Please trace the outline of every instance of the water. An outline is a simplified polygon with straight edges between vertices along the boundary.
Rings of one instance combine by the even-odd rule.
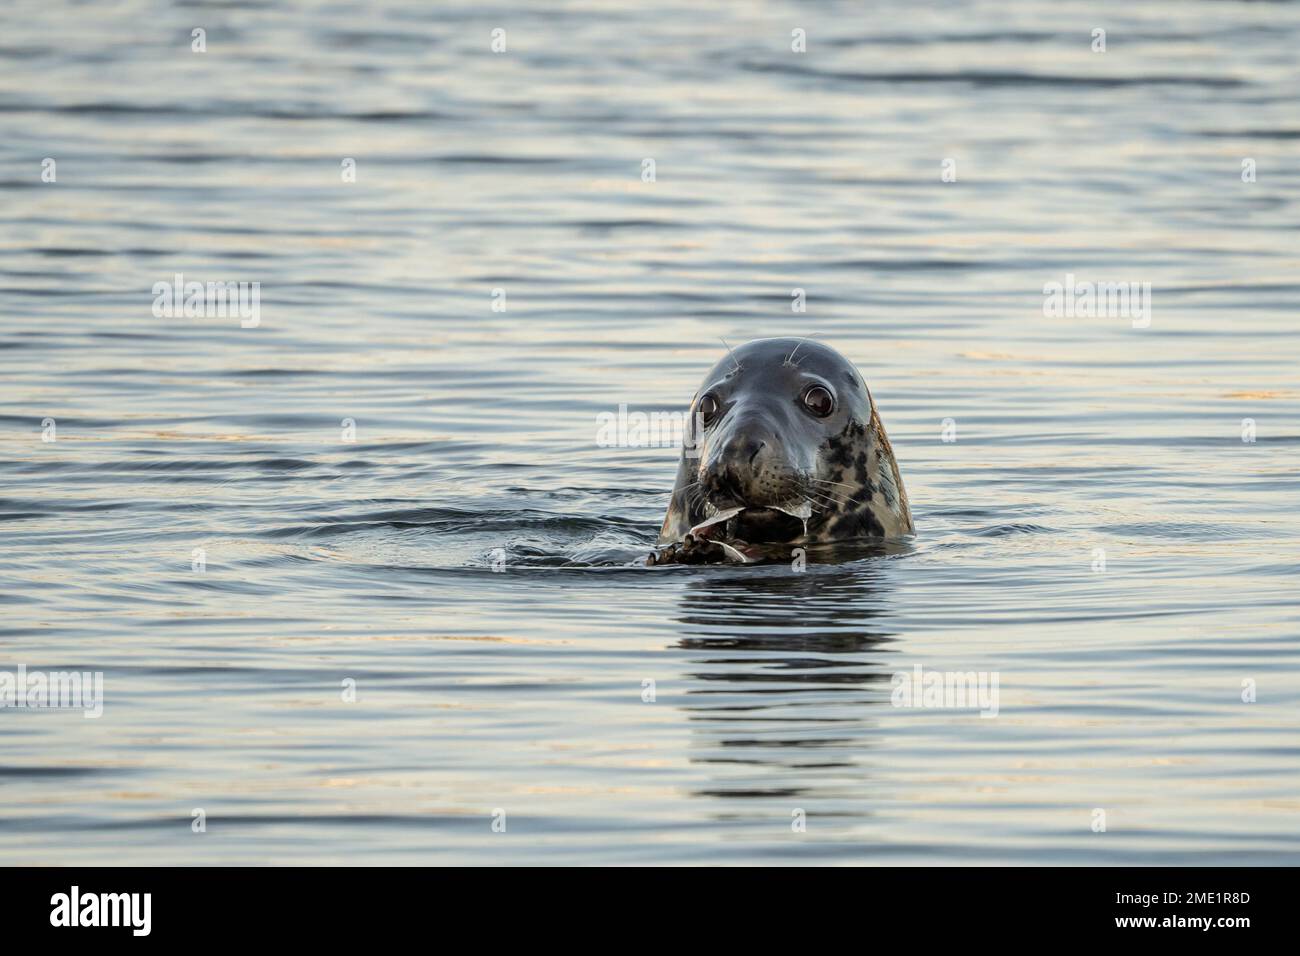
[[[0,710],[0,859],[7,863],[1294,863],[1300,861],[1297,344],[1300,6],[1256,3],[883,5],[673,4],[444,5],[52,3],[6,5],[0,73],[0,669],[103,671],[104,713]],[[643,569],[633,563],[651,546],[673,482],[675,450],[597,447],[596,415],[619,408],[680,411],[727,341],[817,332],[860,365],[898,453],[920,534],[906,548],[833,566]],[[916,668],[998,674],[999,714],[891,706],[892,676]],[[152,287],[174,277],[262,283],[259,326],[226,317],[154,317]],[[1077,280],[1151,282],[1152,319],[1045,317],[1044,283]],[[789,52],[793,28],[807,30],[808,53]],[[507,52],[489,51],[493,28],[507,29]],[[1091,52],[1093,28],[1107,29],[1107,52]]]

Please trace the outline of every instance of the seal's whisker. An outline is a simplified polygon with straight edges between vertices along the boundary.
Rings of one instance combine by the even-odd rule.
[[[845,492],[839,491],[829,488],[815,488],[818,493],[836,500],[839,505],[851,503],[864,505],[868,503],[862,499],[851,495]],[[817,481],[820,479],[811,479]],[[831,484],[840,484],[832,482]]]
[[[835,510],[843,507],[844,503],[841,497],[846,493],[835,489],[822,486],[823,480],[811,475],[805,474],[801,476],[801,484],[798,493],[802,495],[813,495],[829,510]],[[826,482],[826,484],[838,484],[833,482]]]
[[[845,492],[834,492],[823,489],[814,488],[810,490],[819,494],[823,497],[842,505],[843,504],[856,500]]]
[[[828,512],[834,512],[844,510],[837,504],[833,503],[823,502],[822,507],[823,511]]]
[[[824,333],[817,332],[801,338],[797,343],[795,347],[783,362],[783,366],[799,367],[799,363],[793,361],[794,357],[805,342],[810,338],[814,336],[824,334]]]
[[[863,500],[844,491],[825,487],[812,486],[808,490],[831,500],[835,501],[838,506],[843,506],[849,503],[860,504],[865,504]]]
[[[734,349],[726,342],[725,338],[720,337],[720,340],[728,350],[730,354],[734,364],[733,372],[738,372],[743,370],[743,366],[739,361],[735,354]]]
[[[799,349],[806,340],[805,336],[797,342],[795,347],[783,362],[783,366],[789,366],[798,367],[798,363],[793,362],[794,357]]]
[[[803,496],[802,500],[809,505],[810,510],[815,513],[819,513],[827,509],[817,507],[817,503],[810,498]]]
[[[686,485],[684,485],[674,490],[673,495],[674,498],[682,492],[687,491],[700,485],[700,481],[699,479]]]
[[[807,493],[816,496],[819,503],[829,510],[833,510],[842,506],[842,502],[835,499],[831,499],[815,491],[810,491]]]
[[[818,494],[824,497],[832,500],[841,501],[850,498],[847,492],[841,491],[831,488],[820,487],[815,485],[811,485],[806,488],[807,491]]]

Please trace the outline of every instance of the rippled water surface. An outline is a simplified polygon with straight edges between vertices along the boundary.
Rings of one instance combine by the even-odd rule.
[[[1300,863],[1299,513],[1300,5],[1283,3],[728,4],[116,3],[19,2],[0,16],[0,669],[103,671],[105,713],[0,709],[0,862],[17,863]],[[813,332],[854,359],[870,384],[900,460],[919,531],[909,546],[840,564],[643,569],[672,487],[675,449],[599,447],[596,415],[619,408],[680,411],[728,341]],[[915,669],[998,674],[999,714],[892,706],[893,675]],[[1152,283],[1152,319],[1045,317],[1043,286],[1076,279]],[[261,282],[260,319],[153,314],[154,283],[185,279]]]

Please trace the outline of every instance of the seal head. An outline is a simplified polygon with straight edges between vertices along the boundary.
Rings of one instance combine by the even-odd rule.
[[[661,547],[704,540],[726,545],[732,559],[751,560],[750,545],[801,544],[896,538],[914,531],[903,482],[890,445],[868,389],[853,364],[831,347],[809,339],[773,338],[756,340],[730,352],[707,374],[691,405],[691,426],[680,461],[675,488],[658,540]],[[655,564],[678,559],[673,553],[660,555]]]

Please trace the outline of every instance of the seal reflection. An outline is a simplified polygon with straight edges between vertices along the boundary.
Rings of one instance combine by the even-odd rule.
[[[708,786],[693,791],[694,795],[715,798],[797,798],[862,799],[869,772],[861,760],[875,745],[873,710],[888,701],[891,632],[888,628],[888,571],[874,558],[846,564],[810,566],[803,573],[776,567],[737,573],[732,569],[693,576],[683,593],[678,620],[682,636],[674,647],[694,653],[682,681],[689,688],[683,709],[693,730],[690,762],[715,768]]]

